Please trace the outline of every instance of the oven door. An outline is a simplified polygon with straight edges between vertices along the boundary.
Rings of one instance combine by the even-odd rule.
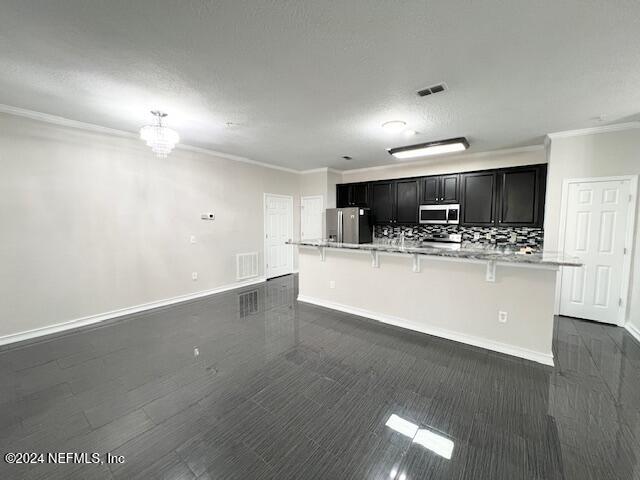
[[[421,205],[419,211],[419,220],[420,224],[444,224],[448,223],[448,209],[446,205]]]

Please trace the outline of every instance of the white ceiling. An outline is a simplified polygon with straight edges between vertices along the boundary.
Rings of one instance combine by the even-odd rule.
[[[640,105],[640,2],[633,0],[496,0],[476,2],[465,0],[360,0],[338,1],[314,0],[92,0],[40,1],[30,0],[3,0],[0,9],[0,103],[133,132],[150,120],[149,110],[159,108],[169,112],[168,123],[179,131],[185,143],[301,170],[326,166],[343,169],[395,163],[384,148],[467,135],[473,152],[541,143],[544,133],[637,119]],[[385,133],[379,125],[398,118],[420,133],[410,139]],[[417,97],[416,90],[444,80],[451,91],[426,98]],[[349,163],[340,158],[343,154],[354,157]],[[604,113],[604,123],[593,120]],[[229,129],[225,122],[240,124]]]

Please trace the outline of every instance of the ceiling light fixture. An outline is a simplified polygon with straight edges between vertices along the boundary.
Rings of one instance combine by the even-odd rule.
[[[389,121],[382,124],[382,128],[386,130],[387,132],[392,133],[399,133],[403,131],[406,126],[406,122],[398,120],[392,120],[394,121]]]
[[[152,150],[158,158],[166,158],[180,140],[178,133],[171,129],[162,125],[162,119],[168,115],[160,111],[151,111],[151,113],[156,119],[156,124],[143,126],[140,130],[140,137]]]
[[[404,159],[448,153],[464,151],[470,146],[465,137],[456,138],[413,145],[388,149],[388,153],[398,159]]]

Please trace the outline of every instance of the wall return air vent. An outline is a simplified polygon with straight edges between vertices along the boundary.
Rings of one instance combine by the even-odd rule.
[[[251,252],[247,253],[240,253],[236,255],[237,280],[242,280],[257,277],[258,275],[258,252]]]
[[[448,89],[447,85],[443,82],[440,83],[435,85],[433,85],[418,91],[417,95],[422,97],[446,91]]]

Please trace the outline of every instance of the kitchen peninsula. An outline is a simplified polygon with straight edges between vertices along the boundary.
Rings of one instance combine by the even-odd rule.
[[[357,315],[400,327],[453,340],[546,364],[553,365],[552,345],[556,272],[562,266],[571,267],[580,265],[576,260],[547,252],[521,254],[507,248],[479,246],[464,246],[458,249],[379,243],[351,244],[322,241],[290,242],[299,246],[299,300]]]

